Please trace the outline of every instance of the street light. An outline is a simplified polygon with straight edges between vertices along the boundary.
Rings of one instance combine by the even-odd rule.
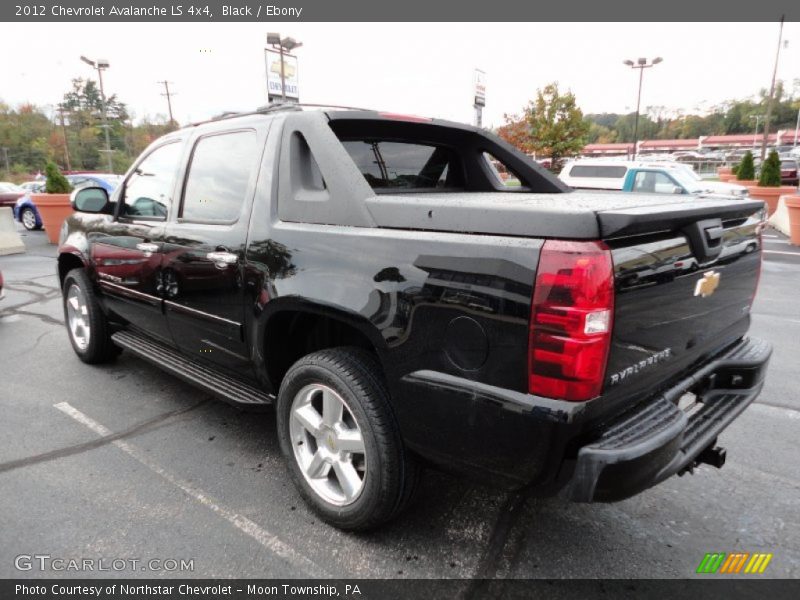
[[[761,118],[764,115],[752,115],[751,114],[750,119],[755,119],[756,121],[753,142],[753,149],[757,148],[756,147],[759,122]]]
[[[302,46],[303,44],[290,37],[281,38],[279,33],[272,32],[267,34],[267,43],[279,51],[280,57],[281,90],[282,102],[286,102],[285,77],[285,71],[284,54]]]
[[[638,139],[638,126],[640,106],[641,95],[643,75],[644,69],[652,67],[664,61],[662,57],[655,57],[649,64],[646,58],[639,58],[635,64],[632,60],[626,60],[622,63],[634,69],[639,69],[640,73],[635,120],[633,147],[633,160],[636,160]]]
[[[98,74],[101,99],[101,104],[103,127],[105,135],[105,141],[108,166],[108,172],[113,174],[112,152],[110,142],[109,128],[107,119],[106,104],[102,75],[102,71],[110,67],[110,62],[106,59],[99,59],[95,62],[85,56],[81,55],[80,60],[97,70]]]

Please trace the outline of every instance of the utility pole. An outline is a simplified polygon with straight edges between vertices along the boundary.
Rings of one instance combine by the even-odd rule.
[[[67,168],[67,171],[71,171],[70,155],[69,154],[67,132],[65,124],[64,113],[64,109],[62,104],[58,104],[57,108],[60,118],[60,123],[64,140],[64,144],[65,160]]]
[[[4,156],[5,166],[5,167],[7,175],[11,173],[8,155],[8,150],[7,146],[2,148]]]
[[[750,117],[751,119],[755,119],[756,121],[755,129],[753,137],[753,149],[755,150],[757,143],[757,138],[758,132],[759,122],[762,116],[763,115],[755,115]]]
[[[164,85],[165,91],[161,95],[166,97],[168,105],[169,117],[169,121],[170,125],[174,122],[172,109],[171,102],[171,96],[175,95],[175,92],[170,92],[169,87],[169,81],[163,80],[163,81],[156,82]]]
[[[779,37],[771,84],[767,109],[765,117],[760,157],[763,165],[765,158],[769,132],[770,122],[774,98],[775,85],[781,46],[784,21],[785,15],[782,15],[780,22]]]

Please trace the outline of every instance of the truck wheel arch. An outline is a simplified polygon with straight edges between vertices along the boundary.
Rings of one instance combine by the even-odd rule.
[[[61,252],[58,257],[58,273],[60,286],[62,286],[67,273],[73,269],[78,268],[85,268],[86,264],[79,254],[70,252]]]
[[[261,360],[267,379],[276,394],[284,375],[295,362],[307,354],[324,349],[344,346],[359,347],[375,355],[382,366],[385,343],[378,330],[364,318],[340,310],[303,303],[303,306],[287,306],[270,312],[259,331],[257,348],[262,352]]]

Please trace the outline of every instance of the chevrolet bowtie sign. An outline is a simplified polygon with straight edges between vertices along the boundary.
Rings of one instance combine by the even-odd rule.
[[[694,296],[700,296],[704,298],[713,294],[719,285],[720,279],[720,274],[714,271],[707,271],[700,280],[697,281],[694,292]]]

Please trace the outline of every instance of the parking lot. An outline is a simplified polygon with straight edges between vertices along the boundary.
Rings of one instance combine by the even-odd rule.
[[[775,346],[766,387],[758,400],[720,437],[729,459],[722,471],[703,466],[692,476],[676,477],[632,499],[616,504],[577,505],[491,490],[438,472],[427,472],[412,509],[388,527],[370,534],[346,534],[319,522],[300,499],[285,473],[271,412],[247,413],[221,403],[125,352],[115,364],[92,368],[75,358],[65,332],[54,259],[55,247],[47,244],[44,232],[21,232],[28,248],[26,254],[0,257],[8,297],[0,305],[0,533],[0,577],[41,577],[39,570],[19,571],[14,567],[17,555],[45,554],[61,558],[193,560],[190,572],[126,566],[119,576],[264,577],[553,577],[691,577],[706,552],[768,552],[774,555],[764,577],[800,577],[800,468],[797,458],[800,427],[800,397],[797,380],[800,349],[800,249],[790,246],[783,236],[769,230],[759,293],[753,309],[752,335],[767,339]],[[114,573],[48,573],[52,576],[108,576]]]

